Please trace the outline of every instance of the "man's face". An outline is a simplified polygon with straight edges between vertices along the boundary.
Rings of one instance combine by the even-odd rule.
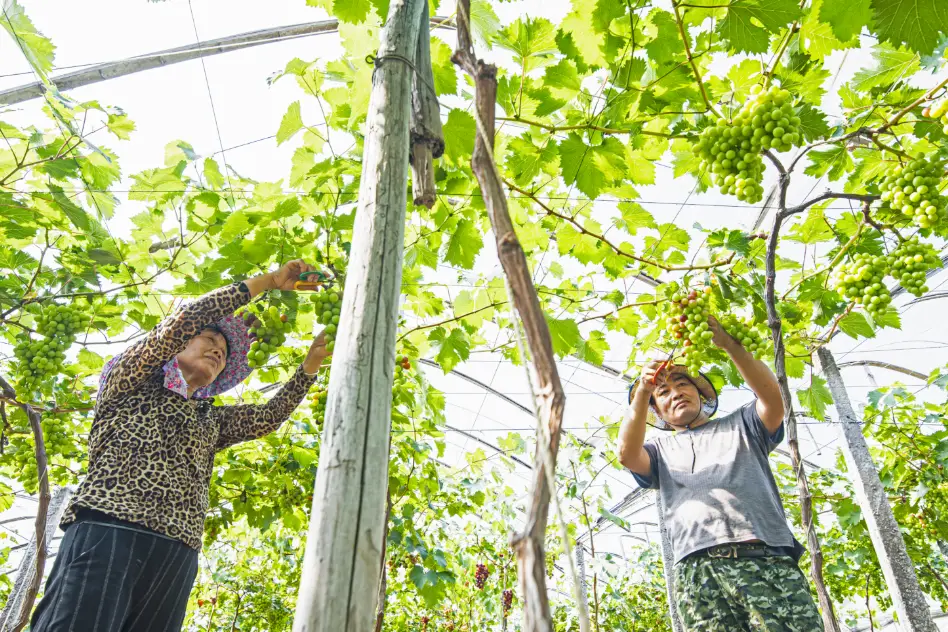
[[[211,384],[224,369],[227,353],[227,345],[225,337],[218,331],[211,329],[206,329],[190,341],[183,351],[177,355],[180,368],[192,388],[199,388]]]
[[[670,375],[656,387],[653,394],[656,411],[660,417],[668,423],[675,426],[682,426],[692,423],[699,415],[702,405],[698,390],[689,378],[679,371]]]

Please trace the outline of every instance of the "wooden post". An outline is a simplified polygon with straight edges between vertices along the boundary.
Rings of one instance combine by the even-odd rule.
[[[828,347],[821,347],[817,352],[819,363],[830,388],[839,419],[843,453],[851,481],[881,567],[902,629],[906,632],[938,632],[921,589],[911,560],[907,553],[902,536],[862,432],[862,424],[856,417],[834,358]]]
[[[29,544],[19,564],[16,581],[0,616],[0,632],[10,632],[25,627],[31,613],[36,594],[31,587],[42,582],[42,576],[37,582],[37,560],[40,556],[35,534]],[[48,555],[49,547],[64,512],[74,492],[72,487],[61,487],[54,491],[45,517],[42,559]]]
[[[415,57],[415,72],[413,77],[412,94],[411,153],[413,203],[432,208],[436,200],[436,192],[433,160],[440,157],[444,150],[444,141],[438,100],[434,88],[434,81],[430,50],[430,32],[427,2],[425,3],[421,29],[418,38]]]
[[[375,627],[385,524],[391,417],[391,397],[395,360],[394,349],[403,256],[407,186],[412,65],[425,0],[392,0],[381,36],[367,118],[367,128],[358,208],[330,380],[325,426],[293,630],[297,632],[370,632]]]
[[[665,580],[669,615],[671,622],[671,628],[673,632],[683,632],[683,627],[676,608],[674,578],[674,555],[669,533],[665,523],[664,512],[659,494],[655,492],[655,503],[657,508],[661,538],[661,549],[663,561],[663,572]]]

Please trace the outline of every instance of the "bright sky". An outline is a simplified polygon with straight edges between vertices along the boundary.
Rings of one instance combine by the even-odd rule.
[[[130,141],[97,138],[117,152],[125,175],[162,164],[165,144],[174,139],[188,140],[200,155],[219,154],[223,146],[227,161],[239,172],[259,180],[279,181],[288,173],[294,142],[278,148],[272,138],[288,105],[302,96],[291,80],[268,86],[266,79],[295,56],[304,59],[336,57],[340,51],[338,35],[321,35],[258,47],[175,65],[72,90],[73,98],[122,107],[138,125]],[[89,4],[64,0],[22,0],[34,23],[57,45],[57,68],[110,61],[243,32],[326,19],[328,15],[298,0],[273,0],[265,4],[243,0],[177,0],[153,3],[142,0],[99,0],[91,12]],[[448,424],[468,433],[449,433],[446,462],[464,464],[463,455],[480,447],[490,456],[495,453],[476,439],[492,444],[512,430],[532,437],[533,418],[465,380],[428,369],[428,378],[447,394]],[[903,331],[886,330],[874,339],[857,343],[841,335],[831,344],[839,362],[880,359],[927,373],[948,360],[945,348],[948,338],[939,320],[938,301],[906,306],[903,298]],[[660,222],[671,221],[682,227],[752,226],[760,211],[715,193],[692,194],[693,180],[672,178],[671,168],[658,168],[656,185],[640,188],[644,205]],[[596,417],[620,415],[625,401],[625,383],[579,361],[567,360],[560,364],[568,398],[565,428],[603,448],[602,432],[594,435]],[[529,407],[530,397],[523,369],[502,361],[498,354],[479,353],[457,370],[487,384]],[[801,427],[802,453],[823,467],[834,465],[837,426],[803,420]],[[567,0],[525,0],[492,4],[505,24],[522,15],[547,17],[557,23],[569,9]],[[0,35],[0,90],[34,80],[14,43]],[[831,82],[825,106],[830,113],[838,111],[832,88],[844,84],[858,68],[871,62],[866,49],[830,57]],[[843,368],[854,399],[860,402],[875,383],[886,384],[897,378],[885,369]],[[657,542],[656,516],[650,502],[622,513],[633,523],[631,535]],[[608,485],[615,504],[633,489],[631,477],[610,469],[596,483]],[[46,125],[35,100],[3,113],[5,121]],[[611,336],[606,364],[623,371],[633,346],[623,337]],[[622,554],[633,543],[615,527],[597,538],[597,550]],[[141,209],[118,194],[122,202],[109,226],[115,231],[127,235],[129,217]],[[793,203],[826,188],[826,183],[796,176],[790,198]],[[452,273],[441,273],[436,280],[446,283],[446,298],[466,288],[475,274],[459,279]],[[721,410],[727,412],[750,400],[749,392],[726,389],[721,398]],[[475,272],[495,275],[499,269],[489,240]],[[530,473],[519,468],[508,481],[523,495],[529,490]],[[24,499],[2,517],[32,514],[36,505]],[[304,121],[322,120],[313,102],[302,99]],[[650,287],[640,283],[625,288],[631,292],[648,292]],[[16,532],[29,535],[30,522],[16,523]],[[929,285],[936,291],[947,279],[939,275]],[[443,3],[438,14],[451,15],[453,3]],[[507,55],[486,54],[501,64]],[[444,31],[442,35],[453,46],[453,32]],[[603,282],[596,288],[604,292],[613,289]],[[837,203],[832,208],[837,213],[848,207]],[[611,212],[603,202],[601,213]],[[702,240],[692,239],[696,250]],[[724,69],[722,60],[713,69]]]

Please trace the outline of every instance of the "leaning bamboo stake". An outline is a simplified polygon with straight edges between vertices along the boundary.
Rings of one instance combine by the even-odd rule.
[[[444,140],[438,100],[434,87],[434,81],[430,50],[430,36],[428,8],[426,3],[423,13],[422,27],[418,37],[414,64],[416,70],[413,77],[412,94],[411,153],[413,204],[432,208],[436,200],[436,193],[433,160],[438,158],[444,153]]]
[[[852,482],[857,501],[861,509],[902,630],[906,632],[938,632],[932,619],[925,596],[919,584],[912,561],[907,552],[902,535],[864,437],[862,426],[854,412],[834,357],[828,348],[822,346],[817,352],[818,359],[832,396],[838,414],[842,447],[849,478]]]
[[[367,127],[358,209],[330,381],[325,428],[293,630],[297,632],[369,632],[375,628],[385,522],[395,338],[403,256],[407,186],[412,65],[425,0],[392,0],[380,43],[366,123]]]
[[[518,557],[520,589],[523,601],[523,632],[549,632],[553,628],[546,586],[546,567],[544,545],[551,496],[556,454],[558,450],[565,398],[557,370],[549,329],[539,302],[528,264],[509,215],[503,184],[493,157],[497,79],[496,67],[479,60],[474,53],[470,27],[470,0],[460,0],[457,6],[458,42],[452,60],[473,79],[475,86],[475,118],[477,130],[471,165],[479,184],[495,237],[498,252],[515,308],[524,325],[525,335],[535,369],[538,416],[541,421],[538,433],[533,497],[527,514],[525,531],[514,539],[513,545]],[[583,630],[588,629],[588,618],[584,616],[584,603],[580,600],[580,623]],[[568,563],[573,569],[573,560],[570,554]],[[515,324],[519,340],[519,325]]]

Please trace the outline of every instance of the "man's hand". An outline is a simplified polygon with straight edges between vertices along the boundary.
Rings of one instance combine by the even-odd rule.
[[[724,329],[715,317],[711,316],[708,319],[709,328],[712,333],[712,343],[723,350],[728,351],[734,345],[741,345],[738,341],[728,333]]]
[[[653,393],[657,386],[664,381],[666,373],[666,368],[662,366],[665,360],[651,360],[643,369],[639,385],[637,388],[642,389],[649,394]]]
[[[272,274],[272,289],[285,290],[290,291],[294,289],[294,284],[300,280],[300,276],[304,273],[316,270],[314,266],[310,265],[302,260],[294,260],[285,264],[278,270]]]
[[[323,331],[315,337],[305,358],[302,364],[303,368],[306,373],[313,374],[320,368],[323,363],[332,353],[326,349],[325,332]]]

